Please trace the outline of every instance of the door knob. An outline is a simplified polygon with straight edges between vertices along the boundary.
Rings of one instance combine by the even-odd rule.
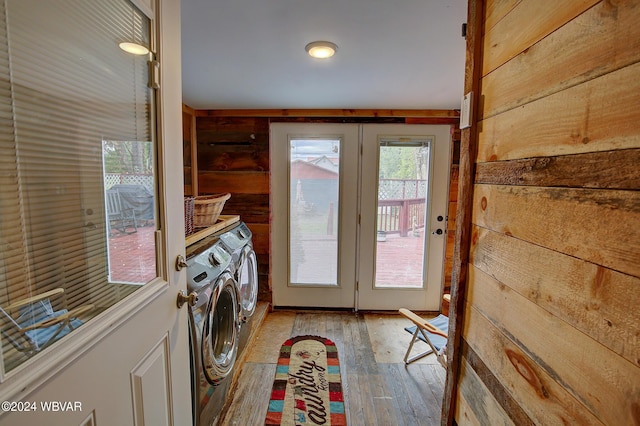
[[[443,234],[443,230],[441,229],[437,229],[430,234],[435,235],[441,235]]]
[[[188,265],[185,259],[182,255],[178,255],[176,259],[175,266],[176,270],[179,271],[188,266]]]
[[[184,290],[182,290],[178,293],[177,302],[177,307],[180,308],[187,302],[188,306],[194,307],[196,304],[198,300],[197,294],[195,292],[191,292],[188,296]]]

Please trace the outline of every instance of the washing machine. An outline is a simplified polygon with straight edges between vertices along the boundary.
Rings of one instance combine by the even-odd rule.
[[[238,222],[223,230],[220,235],[220,239],[227,250],[231,253],[232,259],[234,277],[236,281],[240,316],[240,323],[239,352],[243,351],[249,338],[252,325],[251,322],[257,304],[258,290],[257,256],[253,248],[252,237],[252,233],[248,226],[243,222]]]
[[[197,294],[197,303],[189,308],[190,347],[192,387],[192,408],[195,426],[208,426],[216,424],[230,390],[238,350],[240,326],[239,321],[240,314],[232,255],[224,246],[216,234],[203,240],[187,248],[187,283],[188,291]]]

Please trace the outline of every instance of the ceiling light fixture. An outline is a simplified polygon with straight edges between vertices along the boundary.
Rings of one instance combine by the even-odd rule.
[[[315,58],[324,59],[329,58],[333,56],[337,50],[337,45],[333,43],[325,41],[315,41],[317,42],[312,42],[306,45],[305,49],[309,55]]]
[[[119,47],[124,51],[135,55],[145,55],[149,53],[150,52],[148,48],[142,45],[136,43],[126,42],[121,42],[123,43],[119,43]]]

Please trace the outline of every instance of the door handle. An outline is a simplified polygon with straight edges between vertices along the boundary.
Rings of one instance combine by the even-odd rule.
[[[434,235],[441,235],[445,232],[441,229],[437,229],[430,234]]]
[[[180,308],[187,302],[188,306],[193,307],[197,304],[198,298],[196,292],[191,292],[188,296],[184,290],[182,290],[178,293],[177,302],[177,307]]]
[[[176,271],[180,271],[184,268],[188,266],[188,265],[185,259],[182,255],[178,255],[176,259],[175,265]]]

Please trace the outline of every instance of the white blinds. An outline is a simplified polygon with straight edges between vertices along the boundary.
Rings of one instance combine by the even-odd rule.
[[[103,140],[151,142],[151,93],[147,85],[147,56],[137,57],[119,50],[117,43],[128,40],[149,46],[149,20],[126,0],[5,0],[0,27],[0,276],[0,307],[6,307],[18,300],[57,288],[63,288],[66,300],[52,300],[54,309],[69,309],[93,303],[95,313],[110,306],[131,290],[107,283],[108,240],[104,206]],[[12,368],[6,362],[19,342],[12,344],[6,330],[10,325],[3,324],[3,349],[6,369]]]

